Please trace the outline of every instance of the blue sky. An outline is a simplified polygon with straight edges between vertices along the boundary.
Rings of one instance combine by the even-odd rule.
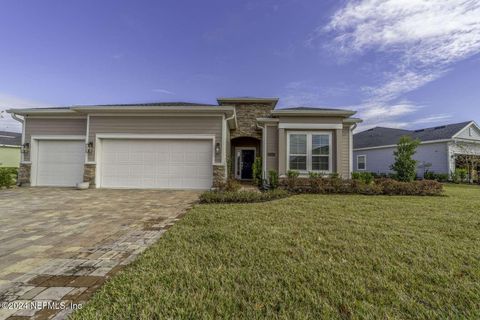
[[[12,107],[54,106],[82,104],[123,103],[162,101],[187,101],[213,103],[218,96],[272,96],[281,98],[279,107],[298,105],[353,108],[365,121],[361,129],[377,125],[411,128],[425,127],[445,123],[480,119],[480,1],[456,0],[440,1],[418,0],[375,0],[335,1],[329,0],[187,1],[53,0],[34,1],[2,0],[0,14],[0,110]],[[0,123],[0,130],[19,130],[19,125],[4,113]]]

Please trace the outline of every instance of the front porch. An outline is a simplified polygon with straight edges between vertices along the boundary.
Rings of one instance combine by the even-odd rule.
[[[230,160],[229,166],[230,177],[242,181],[251,181],[253,178],[253,166],[254,162],[257,157],[261,157],[262,152],[261,147],[262,144],[260,139],[252,137],[237,137],[230,140],[231,147]]]

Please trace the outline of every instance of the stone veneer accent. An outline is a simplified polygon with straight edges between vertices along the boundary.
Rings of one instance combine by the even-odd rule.
[[[21,163],[19,168],[18,170],[18,174],[17,185],[22,186],[30,186],[31,166],[31,164]]]
[[[212,187],[216,188],[226,181],[226,178],[225,173],[226,169],[224,165],[213,165],[213,183]]]
[[[84,164],[84,170],[83,181],[86,182],[90,182],[90,188],[93,188],[95,185],[95,180],[96,164]]]
[[[273,110],[273,106],[270,104],[258,104],[236,104],[235,106],[237,118],[237,122],[238,126],[237,129],[231,132],[231,139],[238,137],[254,137],[258,139],[262,139],[262,134],[261,130],[257,128],[257,123],[256,119],[259,118],[271,117],[271,111]]]

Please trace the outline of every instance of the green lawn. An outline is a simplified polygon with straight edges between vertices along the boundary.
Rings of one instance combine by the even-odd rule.
[[[449,186],[445,197],[402,197],[335,195],[302,195],[266,203],[229,205],[199,205],[165,234],[157,244],[145,252],[143,256],[106,284],[82,310],[73,316],[77,319],[109,318],[113,319],[202,318],[230,318],[253,319],[257,318],[370,319],[480,319],[480,186]]]

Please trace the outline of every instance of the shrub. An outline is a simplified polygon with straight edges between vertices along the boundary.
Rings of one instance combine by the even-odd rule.
[[[406,182],[415,180],[416,175],[416,171],[417,161],[412,158],[415,153],[416,153],[416,149],[420,143],[419,140],[414,140],[408,136],[402,136],[397,146],[397,150],[394,153],[395,159],[395,163],[391,166],[391,170],[395,172],[398,180]]]
[[[287,173],[287,186],[289,190],[294,190],[297,185],[297,180],[299,176],[299,172],[294,170],[288,170]]]
[[[466,182],[468,177],[468,173],[467,169],[461,168],[457,168],[456,170],[455,168],[455,173],[458,178],[459,181],[462,182]]]
[[[268,172],[269,178],[269,187],[272,191],[273,190],[277,189],[279,184],[279,179],[278,174],[275,170],[271,170]]]
[[[408,182],[404,182],[398,181],[391,179],[385,179],[381,180],[377,180],[377,184],[381,186],[384,195],[408,195],[429,196],[438,195],[442,194],[443,190],[443,185],[437,181],[431,180],[416,181]]]
[[[432,171],[426,171],[424,175],[424,179],[429,180],[435,180],[441,182],[445,182],[449,180],[449,175],[447,174],[442,174],[438,173],[438,174]]]
[[[264,202],[287,197],[290,194],[284,190],[278,189],[264,192],[252,191],[239,191],[235,192],[229,191],[207,191],[200,195],[200,203],[245,203]]]
[[[234,192],[240,190],[241,186],[241,184],[236,180],[232,178],[228,178],[225,183],[220,184],[218,188],[219,190],[223,191]]]
[[[372,173],[368,172],[352,172],[352,179],[354,180],[358,180],[363,182],[366,184],[370,184],[374,181],[374,177]]]
[[[9,188],[15,184],[15,177],[17,173],[17,169],[15,168],[0,168],[0,188],[4,187]]]
[[[365,181],[352,179],[350,182],[349,188],[347,189],[348,193],[360,194],[367,195],[379,195],[383,194],[383,189],[381,185],[374,183],[367,183],[363,182]]]
[[[252,172],[253,178],[253,183],[258,186],[261,186],[263,181],[262,176],[262,161],[261,157],[257,157],[254,162],[253,165],[252,169],[253,173]]]
[[[402,182],[387,178],[379,179],[375,180],[374,183],[367,183],[359,179],[345,180],[338,177],[324,177],[313,174],[307,179],[303,178],[296,180],[297,184],[293,188],[287,185],[288,190],[293,193],[336,194],[353,194],[376,195],[410,195],[427,196],[440,195],[443,191],[443,186],[439,181],[429,180],[406,182]]]
[[[313,193],[325,193],[325,182],[323,177],[317,172],[309,172],[309,181],[310,191]]]

